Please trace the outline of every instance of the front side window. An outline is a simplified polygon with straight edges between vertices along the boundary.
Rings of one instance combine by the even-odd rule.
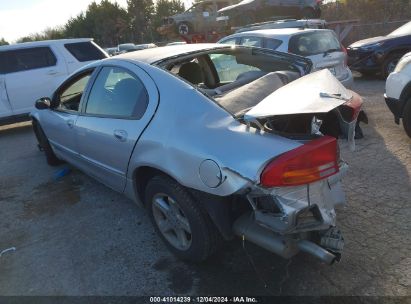
[[[17,72],[38,69],[47,67],[56,66],[57,60],[54,54],[49,47],[36,47],[34,48],[27,48],[15,50],[0,52],[0,74],[4,74]]]
[[[90,41],[87,42],[69,43],[68,43],[64,45],[67,50],[80,62],[83,62],[103,59],[107,56]]]
[[[89,96],[86,108],[86,113],[91,115],[106,116],[122,117],[140,119],[143,115],[148,105],[148,94],[142,82],[132,73],[122,68],[116,67],[103,67],[96,79]]]
[[[237,63],[236,56],[232,55],[222,54],[211,54],[210,57],[214,65],[216,70],[219,77],[220,83],[232,82],[236,80],[239,75],[249,71],[261,71],[256,67]]]
[[[76,77],[70,82],[63,86],[58,93],[57,98],[58,106],[58,110],[69,111],[79,111],[79,106],[81,98],[85,90],[92,73],[92,70],[80,75],[80,76]]]

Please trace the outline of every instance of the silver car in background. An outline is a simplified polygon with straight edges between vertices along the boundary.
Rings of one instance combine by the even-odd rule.
[[[301,250],[311,254],[328,264],[338,260],[343,247],[343,238],[336,226],[335,206],[345,202],[340,180],[348,167],[339,155],[336,137],[341,133],[347,133],[351,140],[362,99],[355,93],[348,90],[327,70],[307,75],[311,68],[311,62],[302,57],[256,48],[209,44],[169,46],[139,51],[118,56],[88,65],[69,77],[56,91],[52,99],[44,98],[36,102],[36,110],[31,114],[35,133],[51,165],[66,161],[115,190],[124,194],[146,208],[157,231],[173,253],[183,259],[202,261],[215,251],[222,240],[239,236],[286,258],[292,257]]]
[[[309,58],[313,63],[313,67],[312,71],[317,71],[323,69],[329,69],[336,78],[346,87],[351,87],[353,83],[353,78],[352,73],[347,64],[348,59],[346,50],[340,43],[334,31],[327,29],[319,29],[283,28],[278,29],[271,29],[257,30],[238,33],[225,37],[218,42],[224,44],[232,44],[249,46],[266,48],[278,51],[291,53]]]

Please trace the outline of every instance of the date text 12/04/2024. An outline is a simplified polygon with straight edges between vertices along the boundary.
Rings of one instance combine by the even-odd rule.
[[[201,296],[197,297],[150,297],[150,303],[258,303],[259,301],[254,297],[245,297],[241,296],[227,297],[204,297]]]

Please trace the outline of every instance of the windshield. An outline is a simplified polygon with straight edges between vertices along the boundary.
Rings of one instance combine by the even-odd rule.
[[[391,33],[387,36],[396,36],[411,35],[411,22],[408,22]]]
[[[289,51],[292,53],[303,56],[308,56],[320,54],[328,52],[336,51],[340,51],[341,47],[340,43],[335,35],[332,31],[322,30],[320,31],[308,32],[293,36],[290,40],[289,45]]]

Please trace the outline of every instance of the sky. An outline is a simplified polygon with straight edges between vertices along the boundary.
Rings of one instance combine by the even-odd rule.
[[[53,27],[65,24],[69,18],[77,16],[81,11],[85,11],[92,0],[0,0],[0,39],[3,38],[10,43],[14,42],[19,38],[35,33],[40,32],[49,27]],[[117,2],[120,6],[126,7],[126,0],[109,0],[112,2]],[[186,8],[191,4],[192,0],[184,0]],[[95,0],[98,3],[102,0]]]

